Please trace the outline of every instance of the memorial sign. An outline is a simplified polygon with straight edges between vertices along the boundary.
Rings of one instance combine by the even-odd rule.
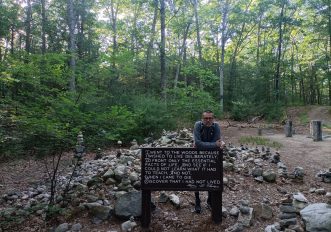
[[[216,223],[220,223],[222,218],[221,212],[222,206],[223,174],[223,168],[222,149],[207,149],[201,150],[194,148],[143,148],[142,151],[141,189],[142,189],[142,213],[141,224],[143,228],[148,228],[151,220],[151,191],[165,190],[184,191],[210,191],[211,195],[212,215],[212,220]]]
[[[141,189],[158,190],[204,191],[208,190],[211,191],[222,190],[223,183],[222,182],[222,159],[221,150],[200,150],[193,148],[142,148],[142,172]]]

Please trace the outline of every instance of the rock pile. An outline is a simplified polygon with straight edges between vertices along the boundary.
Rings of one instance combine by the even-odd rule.
[[[114,216],[128,221],[122,224],[123,230],[130,231],[134,226],[134,221],[132,217],[137,217],[141,215],[141,194],[140,190],[141,154],[139,147],[192,147],[192,133],[185,129],[178,132],[164,132],[159,140],[146,139],[146,144],[138,145],[137,141],[133,141],[129,150],[123,149],[107,154],[99,151],[94,160],[82,161],[73,174],[70,172],[58,178],[57,193],[62,193],[70,181],[70,189],[65,196],[60,194],[55,196],[56,207],[89,212],[92,222],[97,224]],[[293,173],[289,174],[286,166],[281,161],[280,154],[271,152],[269,148],[252,148],[242,145],[238,148],[230,144],[224,149],[223,164],[225,173],[233,172],[247,176],[261,183],[275,183],[279,177],[303,181],[304,171],[298,166]],[[6,219],[13,215],[24,216],[30,214],[45,217],[47,204],[50,198],[49,186],[43,184],[21,192],[16,191],[7,193],[0,200],[0,204],[6,209],[0,212],[0,219]],[[227,232],[242,231],[253,224],[253,212],[259,218],[268,220],[273,217],[272,207],[266,202],[250,206],[248,201],[242,200],[227,213],[226,208],[222,209],[222,216],[230,215],[237,218],[236,224],[228,228]],[[279,223],[269,226],[267,231],[279,231],[285,229],[292,229],[297,226],[296,215],[308,203],[302,194],[298,193],[283,200],[280,208]],[[159,202],[171,202],[179,210],[181,202],[180,195],[161,193]],[[84,153],[83,140],[82,136],[77,137],[76,157],[82,158]],[[224,184],[230,188],[236,182],[235,178],[224,177]],[[73,227],[69,224],[61,227],[58,231],[67,231],[61,228],[74,231]],[[170,222],[174,222],[172,216]],[[180,220],[175,221],[180,224]]]
[[[321,181],[327,183],[331,183],[331,168],[327,169],[329,170],[321,170],[317,175],[319,178],[320,176]]]

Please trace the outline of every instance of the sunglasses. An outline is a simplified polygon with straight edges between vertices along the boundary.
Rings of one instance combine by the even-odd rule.
[[[214,118],[212,117],[205,117],[202,119],[207,120],[212,120]]]

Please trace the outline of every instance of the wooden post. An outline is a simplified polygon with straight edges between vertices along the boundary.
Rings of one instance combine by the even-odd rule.
[[[292,127],[292,122],[293,121],[289,120],[286,122],[285,129],[285,136],[288,137],[292,137],[292,130],[293,132]]]
[[[313,138],[313,141],[322,141],[322,125],[321,121],[316,120],[312,120],[311,123],[311,134]]]
[[[149,190],[142,190],[142,202],[141,227],[144,229],[148,229],[151,221],[151,191]]]
[[[212,219],[215,224],[218,224],[222,222],[222,192],[220,191],[211,191],[211,199],[212,215]]]
[[[258,128],[258,136],[262,136],[262,128]]]

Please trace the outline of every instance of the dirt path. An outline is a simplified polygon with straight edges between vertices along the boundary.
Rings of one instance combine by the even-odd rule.
[[[281,134],[276,134],[274,135],[270,135],[264,136],[273,141],[279,142],[284,146],[280,148],[281,156],[284,160],[289,166],[302,166],[306,170],[312,171],[315,175],[318,170],[322,169],[331,168],[331,138],[326,138],[322,141],[318,142],[314,142],[311,137],[310,139],[305,135],[295,135],[292,137],[288,138]]]

